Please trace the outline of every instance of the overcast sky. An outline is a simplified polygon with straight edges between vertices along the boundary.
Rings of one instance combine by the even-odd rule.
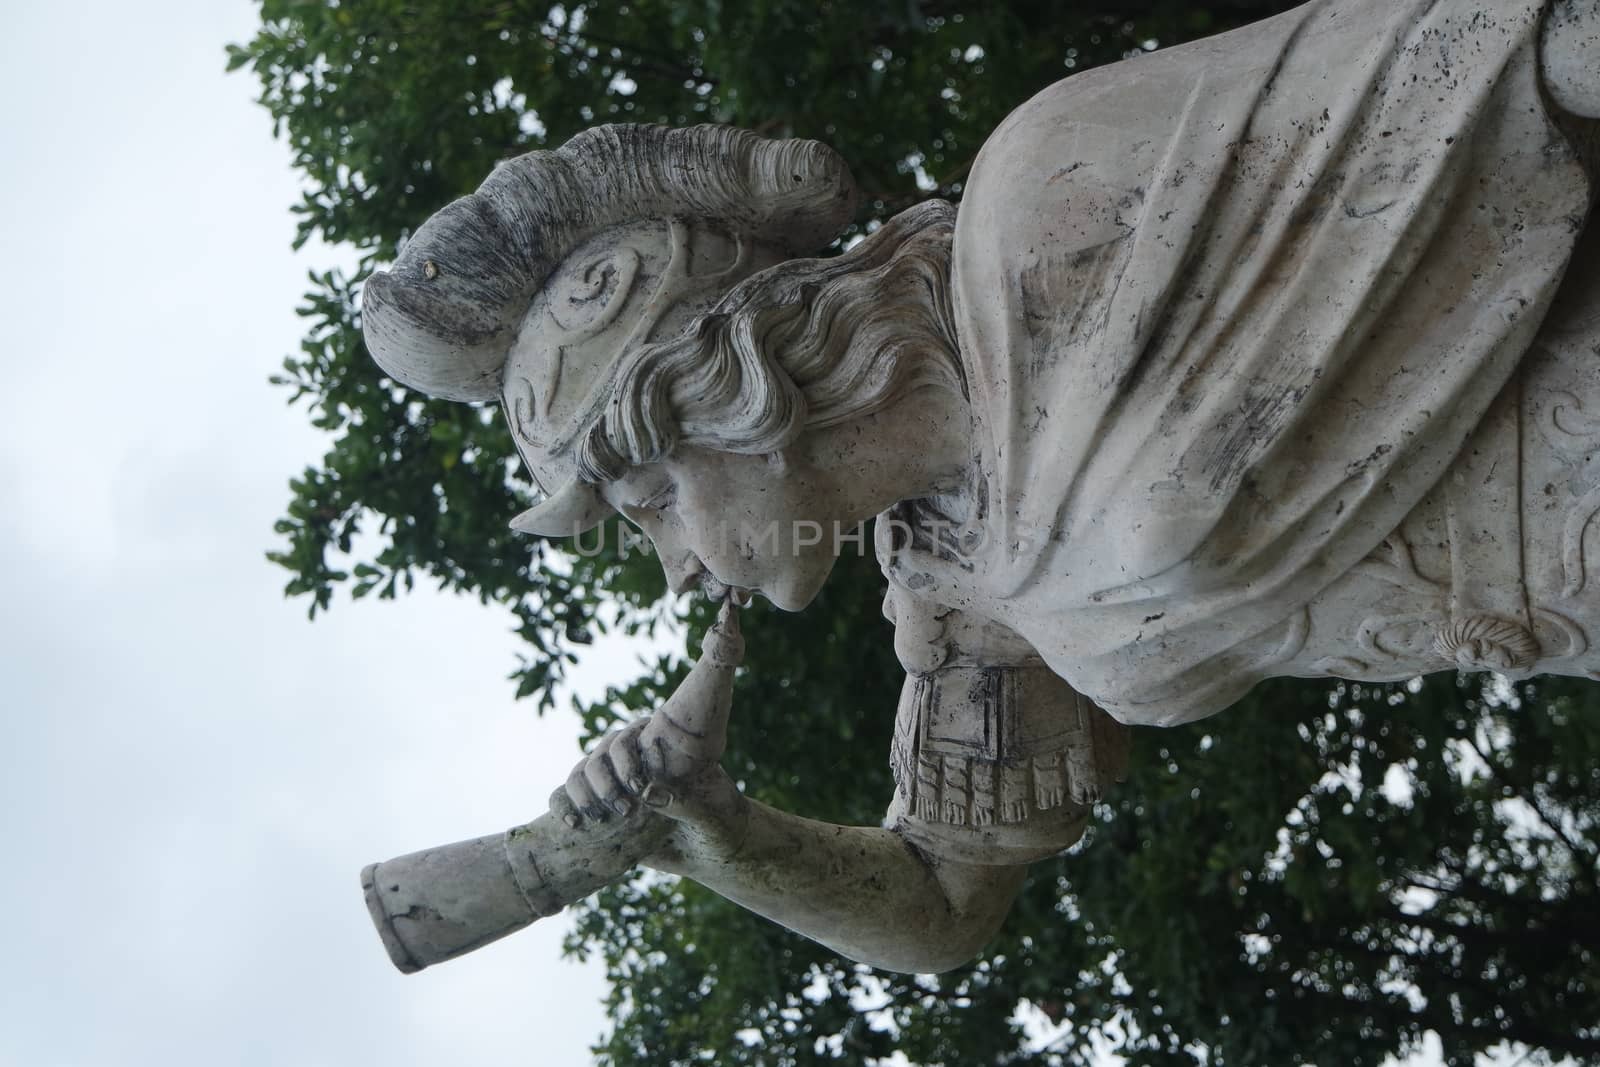
[[[0,1065],[131,1067],[142,1065],[581,1064],[602,1023],[599,969],[559,961],[560,919],[411,978],[393,971],[367,919],[357,878],[365,862],[496,830],[536,816],[577,755],[571,715],[539,721],[505,681],[517,649],[502,612],[424,592],[400,603],[341,603],[313,624],[280,590],[287,574],[263,561],[292,475],[321,452],[321,440],[265,379],[297,344],[303,323],[293,312],[309,269],[339,262],[328,250],[290,253],[295,180],[247,75],[223,75],[223,44],[250,36],[256,9],[244,0],[188,0],[151,5],[88,1],[12,5],[0,49],[6,235],[0,265],[8,378],[0,421],[0,588],[5,739],[0,742],[0,913],[7,917],[0,987]]]

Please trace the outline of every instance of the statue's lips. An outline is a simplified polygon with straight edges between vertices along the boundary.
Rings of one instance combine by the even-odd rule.
[[[738,607],[748,607],[753,594],[751,590],[742,587],[730,586],[718,579],[708,571],[702,571],[700,578],[701,589],[712,602],[719,602],[729,598]]]
[[[745,587],[735,586],[723,581],[711,572],[703,560],[691,551],[683,560],[683,576],[671,585],[672,593],[686,593],[697,584],[708,599],[714,603],[730,600],[738,607],[748,606],[754,591]]]

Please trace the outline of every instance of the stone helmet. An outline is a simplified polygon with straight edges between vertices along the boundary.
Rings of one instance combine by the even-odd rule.
[[[520,531],[561,536],[591,528],[610,513],[596,489],[577,476],[574,439],[604,409],[622,353],[685,324],[685,309],[702,312],[724,291],[767,265],[823,250],[853,218],[856,190],[846,165],[832,149],[811,140],[770,140],[730,127],[706,126],[678,129],[644,125],[608,125],[584,131],[556,150],[534,151],[499,164],[477,191],[438,211],[407,240],[392,268],[367,279],[361,297],[364,340],[377,363],[394,380],[432,396],[471,402],[501,400],[525,464],[543,498],[512,523]],[[640,226],[662,228],[666,233],[635,248],[624,235]],[[707,270],[704,247],[718,249],[716,270]],[[691,230],[715,235],[691,249]]]

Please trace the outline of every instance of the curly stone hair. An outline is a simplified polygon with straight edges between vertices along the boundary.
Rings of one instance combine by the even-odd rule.
[[[555,445],[553,452],[576,446],[579,478],[592,485],[614,479],[631,466],[660,460],[682,443],[749,455],[778,451],[808,428],[824,428],[885,409],[916,389],[932,386],[966,392],[950,311],[950,246],[956,211],[947,201],[929,201],[899,215],[843,255],[830,259],[789,261],[745,279],[677,339],[643,346],[622,356],[608,405],[570,441]]]

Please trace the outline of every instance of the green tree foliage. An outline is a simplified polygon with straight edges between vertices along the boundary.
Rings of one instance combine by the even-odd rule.
[[[1098,826],[1073,854],[1039,865],[1007,928],[979,964],[935,979],[871,973],[688,884],[645,877],[609,891],[583,912],[573,951],[600,954],[612,975],[611,1029],[596,1050],[603,1065],[872,1063],[898,1049],[919,1065],[1091,1064],[1095,1042],[1141,1064],[1376,1064],[1436,1031],[1453,1065],[1504,1042],[1600,1062],[1600,720],[1592,687],[1554,682],[1484,695],[1477,681],[1436,678],[1412,689],[1281,682],[1263,687],[1225,717],[1173,731],[1140,731],[1132,779],[1098,813]],[[356,283],[434,209],[474,188],[496,161],[605,121],[720,122],[829,141],[850,160],[866,193],[860,226],[933,194],[956,198],[977,147],[1013,106],[1070,72],[1265,16],[1292,5],[1278,0],[975,3],[971,0],[605,0],[568,7],[514,0],[262,0],[260,33],[230,50],[229,67],[250,69],[305,181],[297,234],[356,250],[360,268],[312,275],[306,340],[276,379],[330,437],[328,453],[294,480],[274,559],[316,614],[343,584],[353,596],[394,596],[420,577],[510,608],[528,647],[516,688],[546,709],[565,665],[600,625],[647,626],[678,612],[703,625],[703,607],[673,603],[651,558],[621,550],[615,528],[599,553],[510,535],[505,521],[526,503],[498,412],[425,400],[381,378],[360,342]],[[788,810],[842,822],[873,823],[889,796],[888,737],[899,684],[872,559],[849,557],[807,614],[747,611],[748,669],[742,676],[727,765],[753,795]],[[581,712],[591,736],[669,693],[684,665],[669,661]]]

